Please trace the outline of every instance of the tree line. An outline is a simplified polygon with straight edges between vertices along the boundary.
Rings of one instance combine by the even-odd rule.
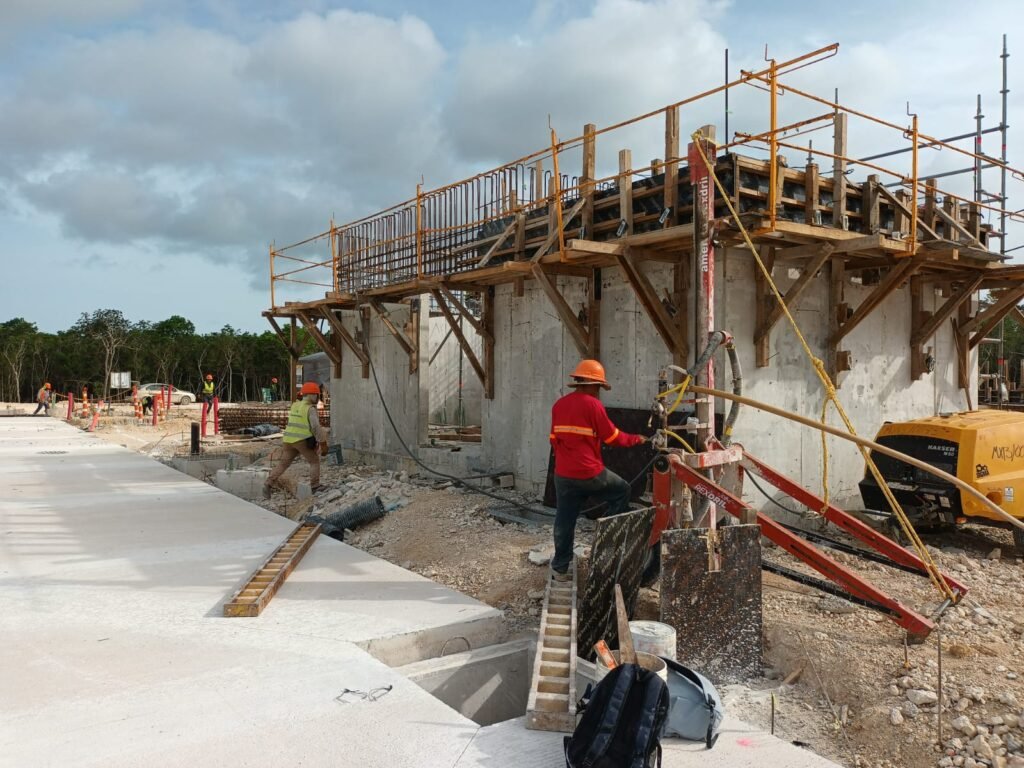
[[[44,382],[50,382],[55,393],[80,392],[85,385],[93,397],[130,397],[130,391],[110,390],[110,372],[130,371],[133,382],[169,384],[199,394],[206,373],[213,374],[218,396],[228,402],[260,399],[260,388],[269,386],[272,377],[278,378],[283,393],[288,383],[289,353],[270,329],[260,334],[237,331],[229,325],[214,333],[199,334],[190,320],[176,315],[155,323],[147,321],[132,322],[118,310],[102,309],[83,314],[70,328],[56,333],[45,333],[23,318],[14,318],[0,324],[0,401],[31,402]],[[297,339],[305,354],[317,351],[316,344],[302,328]]]

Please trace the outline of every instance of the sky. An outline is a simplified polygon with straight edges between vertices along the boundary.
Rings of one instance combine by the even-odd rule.
[[[1001,34],[1024,28],[1024,5],[1017,2],[860,2],[856,4],[703,0],[316,1],[272,0],[4,0],[0,7],[0,321],[21,316],[50,332],[68,327],[85,311],[119,308],[132,320],[158,321],[175,314],[187,316],[202,333],[229,325],[241,330],[266,330],[269,246],[294,242],[410,198],[420,180],[435,188],[539,149],[548,142],[548,119],[562,137],[578,135],[586,122],[608,125],[722,84],[727,47],[731,72],[764,66],[765,52],[780,61],[835,41],[839,55],[793,74],[790,83],[828,97],[838,88],[841,102],[908,126],[908,103],[926,133],[940,137],[973,131],[976,96],[981,93],[986,126],[998,125]],[[598,171],[613,172],[617,148],[630,147],[635,161],[660,156],[661,123],[644,125],[601,137]],[[1009,39],[1010,164],[1024,168],[1024,139],[1014,126],[1024,126],[1024,40]],[[749,87],[731,91],[730,130],[764,130],[767,94]],[[855,122],[850,128],[850,155],[860,156],[904,146],[898,133]],[[708,121],[724,136],[724,104],[716,98],[682,112],[683,135]],[[922,174],[964,165],[953,152],[922,151]],[[787,95],[780,102],[782,124],[825,110]],[[1010,210],[1024,209],[1024,182],[1010,178]],[[832,132],[825,130],[795,140],[828,147]],[[969,196],[971,178],[939,183]],[[1024,244],[1024,227],[1013,227],[1007,247]],[[986,172],[985,190],[998,193],[998,171]],[[998,133],[985,137],[984,151],[999,154]],[[316,298],[317,289],[300,287],[291,298]]]

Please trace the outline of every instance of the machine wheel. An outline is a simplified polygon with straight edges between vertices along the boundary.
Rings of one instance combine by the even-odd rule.
[[[185,406],[190,405],[193,401],[188,395],[183,396],[179,402],[180,405]]]

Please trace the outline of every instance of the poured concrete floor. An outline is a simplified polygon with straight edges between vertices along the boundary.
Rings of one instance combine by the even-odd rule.
[[[222,618],[221,605],[293,527],[289,521],[128,450],[109,444],[49,417],[0,418],[0,766],[448,766],[558,766],[562,735],[527,732],[518,720],[481,729],[389,667],[438,656],[447,640],[464,636],[476,648],[499,640],[501,614],[486,605],[329,538],[319,539],[265,611],[255,619]],[[825,766],[831,763],[775,739],[739,726],[730,728],[710,754],[693,745],[667,741],[665,764]],[[349,690],[381,694],[372,702]]]

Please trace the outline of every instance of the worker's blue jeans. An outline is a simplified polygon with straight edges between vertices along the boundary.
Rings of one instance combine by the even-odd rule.
[[[573,558],[574,540],[576,523],[584,501],[589,498],[597,502],[607,502],[607,510],[602,516],[619,514],[627,511],[631,495],[631,487],[626,481],[606,468],[595,477],[583,480],[554,476],[557,504],[554,526],[554,536],[555,552],[550,565],[556,571],[563,573],[567,570]]]

